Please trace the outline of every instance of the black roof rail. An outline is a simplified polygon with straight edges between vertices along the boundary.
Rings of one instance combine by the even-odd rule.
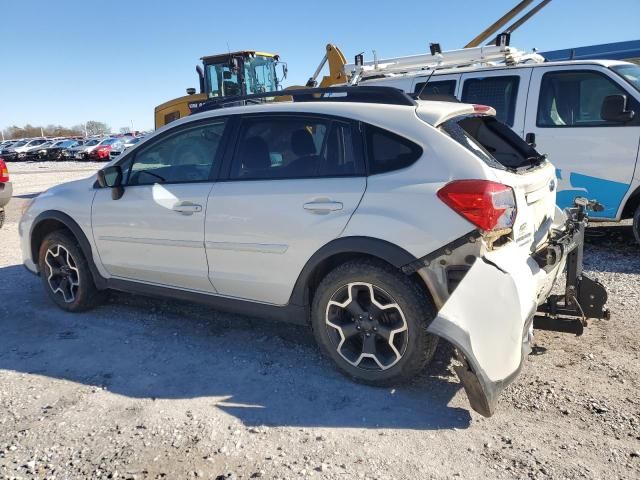
[[[294,102],[342,102],[371,103],[392,105],[415,106],[416,101],[402,90],[397,88],[384,86],[341,86],[325,88],[306,88],[275,91],[239,96],[227,97],[209,100],[191,112],[193,114],[226,107],[265,103],[272,97],[291,97]]]

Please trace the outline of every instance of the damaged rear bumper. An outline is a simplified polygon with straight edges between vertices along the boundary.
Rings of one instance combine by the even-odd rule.
[[[516,247],[507,251],[501,250],[498,255],[488,254],[476,260],[428,328],[429,332],[445,339],[455,346],[458,359],[460,363],[455,369],[465,389],[472,408],[484,416],[492,416],[501,391],[519,374],[525,356],[530,352],[532,337],[532,321],[537,308],[536,291],[538,267],[531,257],[524,257]]]
[[[518,376],[525,358],[531,351],[534,327],[563,331],[573,331],[569,325],[586,325],[586,318],[608,318],[608,312],[604,307],[607,296],[603,286],[582,274],[582,260],[586,219],[583,207],[564,211],[565,223],[553,231],[547,246],[533,255],[512,242],[490,251],[480,251],[454,288],[447,291],[446,264],[455,257],[469,259],[468,251],[473,243],[478,251],[479,235],[466,235],[466,241],[457,240],[442,251],[422,259],[422,268],[416,270],[432,288],[439,312],[428,328],[429,332],[448,341],[454,346],[459,364],[454,367],[474,410],[487,417],[493,415],[500,392]],[[564,295],[550,295],[553,283],[567,265],[567,284]]]

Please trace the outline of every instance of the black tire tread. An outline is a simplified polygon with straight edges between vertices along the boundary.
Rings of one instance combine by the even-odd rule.
[[[312,316],[316,321],[315,317],[319,307],[318,303],[324,292],[342,281],[356,274],[360,275],[375,272],[386,276],[388,281],[396,283],[402,291],[402,295],[410,298],[411,303],[415,305],[422,318],[417,339],[419,347],[406,361],[401,360],[402,368],[390,378],[385,378],[372,380],[362,378],[351,373],[334,360],[334,365],[344,374],[357,382],[380,387],[387,387],[410,382],[419,374],[434,357],[438,343],[438,337],[427,332],[430,321],[436,316],[436,308],[430,296],[416,281],[384,262],[373,259],[357,259],[345,263],[337,267],[327,274],[319,284],[313,299]],[[321,338],[321,332],[317,325],[313,325],[316,339],[324,354],[332,358]],[[321,319],[324,326],[324,312]]]
[[[61,308],[70,312],[83,312],[94,308],[104,300],[105,293],[97,289],[94,282],[88,262],[76,238],[71,234],[63,230],[58,230],[48,234],[43,240],[39,248],[38,262],[44,287],[49,297]],[[76,302],[69,304],[60,301],[58,297],[52,293],[46,278],[44,264],[44,254],[48,245],[53,243],[61,244],[69,250],[81,275],[81,288]]]

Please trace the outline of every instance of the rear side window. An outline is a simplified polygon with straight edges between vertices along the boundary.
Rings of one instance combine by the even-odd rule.
[[[367,157],[369,166],[369,174],[375,174],[388,172],[405,168],[415,163],[422,154],[422,148],[418,145],[407,139],[396,134],[367,124],[365,132]]]
[[[445,98],[451,97],[455,98],[456,80],[445,80],[441,81],[429,81],[425,87],[425,82],[416,83],[413,93],[420,94],[419,98],[426,100],[433,100],[444,97]]]
[[[545,157],[541,155],[532,147],[523,140],[510,128],[492,116],[466,116],[455,118],[444,123],[441,129],[452,138],[494,168],[514,170],[531,167],[544,161]]]
[[[357,175],[362,171],[355,153],[351,124],[321,118],[299,116],[280,116],[268,117],[264,116],[244,120],[231,169],[231,179],[287,179]]]
[[[513,127],[518,88],[520,79],[520,76],[497,76],[495,77],[473,78],[467,79],[464,83],[461,100],[465,103],[489,105],[496,110],[496,119]]]

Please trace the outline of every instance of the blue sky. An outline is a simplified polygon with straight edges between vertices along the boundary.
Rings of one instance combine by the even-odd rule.
[[[373,48],[381,58],[426,52],[430,42],[440,42],[444,49],[458,49],[515,4],[517,0],[377,1],[322,0],[314,3],[294,1],[263,2],[247,0],[241,2],[199,1],[149,1],[4,0],[0,9],[0,129],[15,124],[60,124],[69,126],[91,120],[105,121],[114,131],[133,122],[135,129],[150,129],[153,125],[153,106],[183,94],[186,87],[198,87],[194,68],[201,56],[231,50],[254,49],[279,53],[289,67],[288,85],[305,82],[321,60],[326,42],[336,43],[351,62],[355,53],[363,51],[370,59]],[[511,45],[526,49],[548,50],[640,38],[640,0],[611,0],[605,3],[588,0],[553,0],[548,6],[514,34]]]

